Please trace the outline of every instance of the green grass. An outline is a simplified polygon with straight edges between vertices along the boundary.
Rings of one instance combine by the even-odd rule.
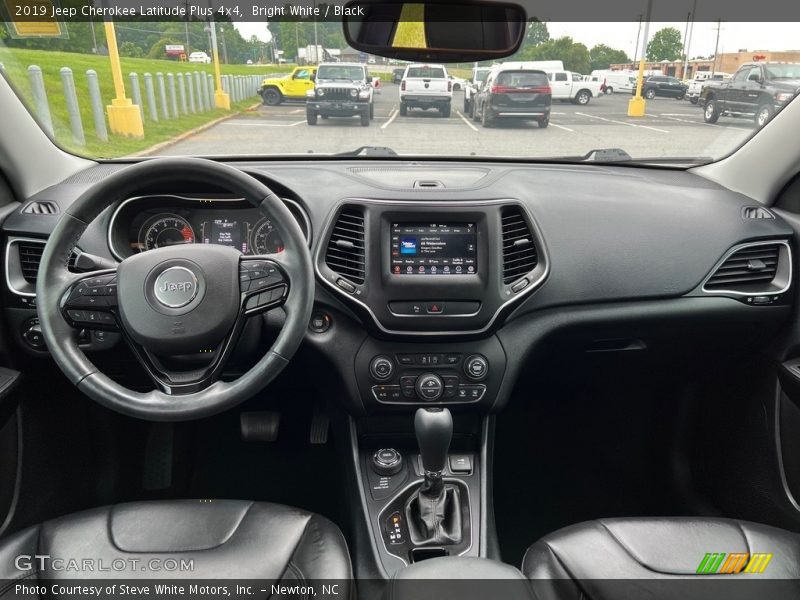
[[[27,70],[29,65],[37,65],[42,69],[54,130],[55,141],[69,151],[91,157],[115,158],[138,152],[220,117],[242,110],[258,101],[257,97],[232,104],[231,111],[215,110],[202,113],[183,115],[176,119],[151,121],[146,110],[144,123],[145,139],[137,140],[109,135],[109,142],[104,142],[96,136],[88,94],[86,72],[90,68],[97,72],[104,107],[109,104],[114,95],[109,57],[105,56],[8,48],[0,46],[0,59],[9,80],[30,108],[34,106]],[[131,97],[129,73],[134,72],[139,75],[140,88],[146,105],[143,73],[151,73],[155,79],[156,73],[189,73],[194,72],[213,73],[212,65],[163,60],[121,58],[127,97]],[[76,145],[72,137],[60,74],[61,67],[70,67],[73,72],[86,142],[85,146]],[[269,66],[221,65],[222,74],[237,75],[260,75],[290,71],[294,65]],[[160,106],[158,90],[156,86],[156,100]]]

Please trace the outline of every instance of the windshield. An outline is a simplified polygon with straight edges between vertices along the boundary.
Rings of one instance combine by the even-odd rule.
[[[364,71],[363,67],[357,66],[331,66],[323,65],[319,67],[317,74],[318,79],[341,80],[348,80],[352,81],[364,79]]]
[[[734,151],[795,101],[800,69],[796,22],[745,23],[720,21],[647,22],[633,13],[629,21],[583,23],[535,20],[531,10],[521,46],[513,55],[495,60],[405,61],[349,47],[340,17],[315,20],[309,17],[258,21],[247,15],[218,15],[180,20],[90,20],[81,17],[56,21],[50,36],[43,28],[8,22],[0,27],[0,71],[47,135],[69,152],[93,158],[172,155],[203,156],[364,156],[378,150],[403,157],[506,158],[575,160],[639,160],[688,165],[714,161]],[[119,129],[120,118],[134,113],[138,130]],[[532,88],[530,93],[492,94],[492,88]],[[337,80],[366,82],[354,89],[329,84]],[[765,76],[755,84],[749,70],[756,65]],[[482,84],[496,71],[504,71],[488,86]]]

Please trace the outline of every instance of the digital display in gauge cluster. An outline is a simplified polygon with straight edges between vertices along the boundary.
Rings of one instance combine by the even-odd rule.
[[[269,218],[263,218],[254,221],[223,218],[208,218],[192,223],[188,217],[170,213],[161,213],[152,216],[143,222],[139,230],[137,244],[139,251],[143,251],[183,244],[199,243],[232,246],[244,254],[273,254],[284,251],[284,244],[279,233]]]

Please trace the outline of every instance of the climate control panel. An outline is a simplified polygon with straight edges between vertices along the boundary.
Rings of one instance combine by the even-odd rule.
[[[494,337],[472,344],[467,347],[447,344],[432,350],[427,347],[414,347],[410,344],[382,344],[376,340],[366,343],[357,356],[357,371],[360,389],[366,398],[383,405],[438,405],[476,403],[491,400],[492,394],[497,392],[505,367],[505,356],[500,345]]]

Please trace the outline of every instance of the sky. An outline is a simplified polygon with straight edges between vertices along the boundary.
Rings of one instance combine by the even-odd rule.
[[[760,50],[800,50],[800,37],[797,23],[766,23],[722,22],[720,33],[719,52],[734,52],[744,48],[749,51]],[[549,22],[548,27],[552,38],[569,35],[577,42],[583,43],[590,48],[595,45],[601,43],[626,51],[630,57],[639,56],[641,52],[635,52],[636,39],[639,23],[635,21],[630,23],[568,22]],[[714,51],[717,32],[717,22],[699,22],[694,24],[694,29],[691,38],[690,57],[711,55]],[[267,42],[271,39],[265,23],[242,22],[233,24],[245,39],[255,34],[261,41]],[[659,29],[670,26],[678,28],[683,38],[686,26],[686,22],[670,23],[651,23],[649,35],[651,36]]]

